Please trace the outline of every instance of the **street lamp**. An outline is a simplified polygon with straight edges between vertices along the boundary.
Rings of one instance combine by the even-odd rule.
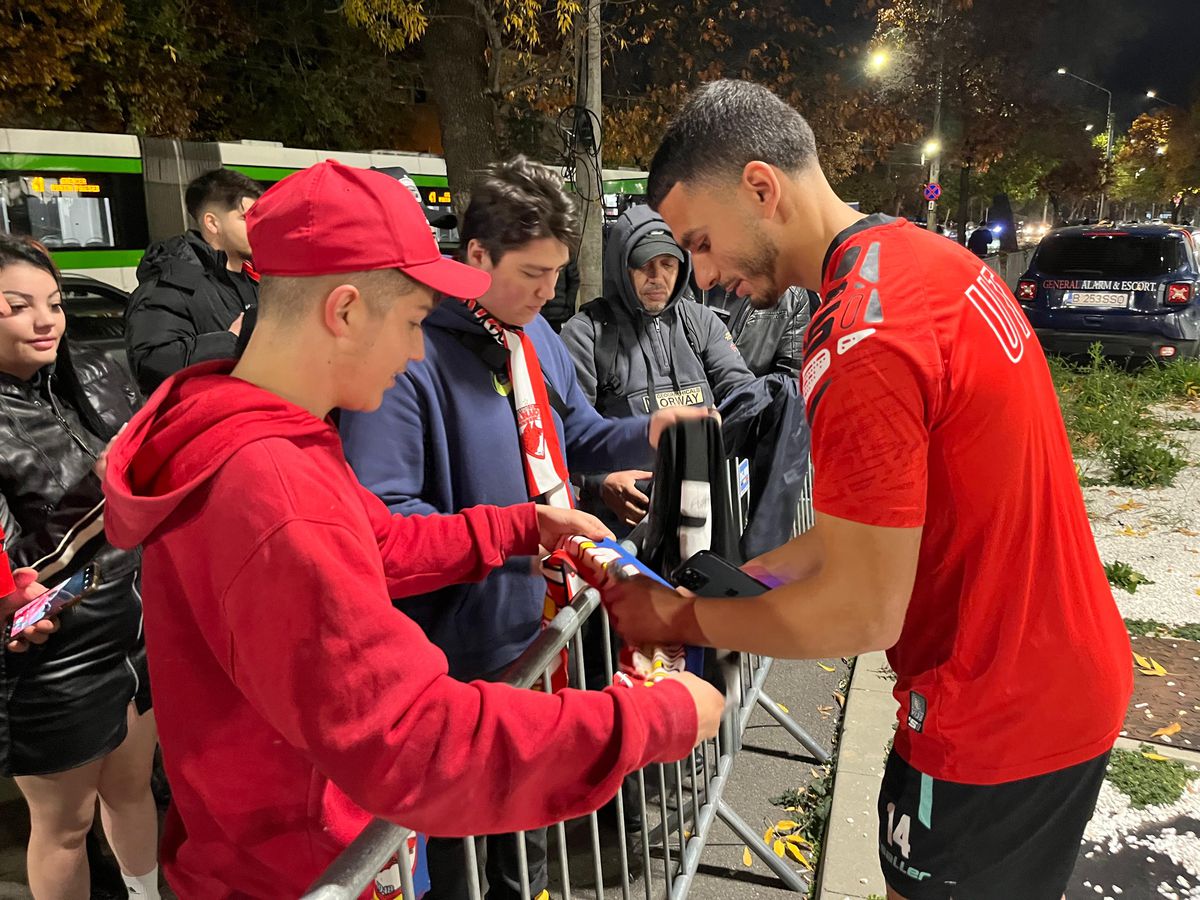
[[[1071,73],[1064,67],[1060,67],[1056,70],[1058,75],[1072,78],[1088,86],[1105,93],[1107,98],[1106,130],[1107,128],[1105,160],[1107,164],[1111,164],[1113,147],[1113,117],[1112,108],[1113,96],[1111,91],[1093,82]],[[1106,193],[1102,193],[1098,213],[1098,218],[1103,219],[1107,200]]]
[[[1152,89],[1153,90],[1147,90],[1145,95],[1147,99],[1154,100],[1165,105],[1177,108],[1179,108],[1178,104],[1174,103],[1159,96],[1157,91]]]
[[[1165,145],[1159,145],[1156,150],[1157,155],[1161,156],[1166,154],[1168,149],[1168,145],[1164,144]]]
[[[1091,132],[1095,129],[1093,124],[1089,124],[1085,126],[1085,131],[1087,132]]]
[[[939,141],[935,139],[928,140],[923,148],[923,153],[928,157],[932,157],[937,156],[941,149],[941,145]]]
[[[889,61],[889,54],[884,50],[876,50],[871,55],[869,59],[868,66],[869,70],[876,72],[880,72],[886,66]]]

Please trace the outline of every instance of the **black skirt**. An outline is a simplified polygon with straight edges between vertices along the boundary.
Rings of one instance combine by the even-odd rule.
[[[0,711],[0,773],[9,776],[54,774],[77,768],[108,755],[124,741],[128,730],[127,709],[132,701],[140,715],[151,708],[150,688],[141,623],[140,601],[131,574],[105,586],[62,615],[59,629],[46,643],[21,654],[4,654],[4,704]]]

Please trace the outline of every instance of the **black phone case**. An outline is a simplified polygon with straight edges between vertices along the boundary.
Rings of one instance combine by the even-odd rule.
[[[681,564],[671,576],[676,585],[683,587],[700,597],[709,598],[724,598],[757,596],[768,591],[769,587],[745,573],[732,563],[712,551],[700,551]]]

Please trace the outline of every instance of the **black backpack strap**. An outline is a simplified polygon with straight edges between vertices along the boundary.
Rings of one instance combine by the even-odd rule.
[[[618,393],[621,386],[615,376],[616,362],[619,351],[619,335],[615,316],[606,298],[600,297],[584,305],[580,311],[586,314],[592,322],[595,338],[593,346],[594,365],[597,379],[597,395],[603,392]]]
[[[508,351],[489,335],[477,332],[452,331],[461,344],[477,356],[492,371],[507,375],[508,367]],[[552,383],[542,373],[551,407],[565,423],[570,409]]]
[[[686,339],[693,352],[703,366],[705,361],[698,335],[698,325],[694,319],[695,312],[692,308],[696,302],[684,295],[676,305],[678,308]]]

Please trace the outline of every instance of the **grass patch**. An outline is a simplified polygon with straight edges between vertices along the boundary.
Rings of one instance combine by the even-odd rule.
[[[832,797],[833,767],[828,765],[814,771],[814,778],[802,787],[789,789],[779,796],[770,800],[771,804],[787,811],[798,825],[797,831],[813,846],[815,853],[819,853],[824,838],[831,809]],[[816,864],[816,854],[812,862]]]
[[[1087,363],[1078,364],[1057,356],[1048,359],[1074,455],[1103,461],[1110,469],[1113,484],[1142,488],[1171,485],[1179,471],[1187,465],[1180,443],[1169,438],[1167,430],[1192,427],[1165,424],[1151,415],[1148,409],[1158,402],[1200,399],[1200,361],[1188,360],[1150,364],[1136,371],[1126,370],[1103,357],[1099,343],[1092,346]],[[1082,483],[1098,483],[1093,475],[1079,473]]]
[[[1154,620],[1138,619],[1124,619],[1128,633],[1132,635],[1146,637],[1161,637],[1200,641],[1200,624],[1194,623],[1172,626]]]
[[[1140,585],[1153,584],[1144,574],[1135,570],[1127,563],[1120,561],[1115,561],[1104,565],[1108,582],[1112,585],[1133,594]]]
[[[1153,748],[1142,745],[1141,752],[1113,750],[1108,767],[1107,778],[1116,788],[1129,797],[1132,807],[1141,809],[1146,807],[1173,803],[1181,797],[1189,781],[1196,779],[1200,774],[1175,761],[1152,760],[1145,757],[1142,752],[1150,752]]]

